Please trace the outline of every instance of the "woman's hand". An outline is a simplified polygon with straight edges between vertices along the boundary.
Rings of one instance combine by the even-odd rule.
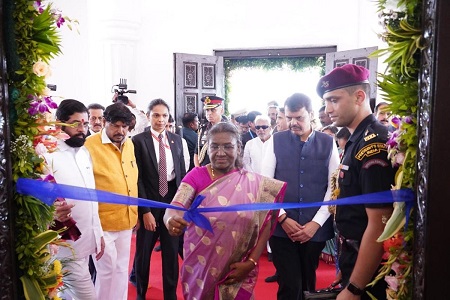
[[[243,281],[247,278],[249,273],[256,267],[254,263],[252,261],[248,260],[244,262],[240,262],[232,263],[230,266],[230,273],[224,283],[229,285],[232,284]]]
[[[178,215],[174,215],[170,217],[169,217],[165,223],[167,228],[170,235],[175,236],[179,236],[183,233],[185,229],[189,224],[189,223],[180,216]]]

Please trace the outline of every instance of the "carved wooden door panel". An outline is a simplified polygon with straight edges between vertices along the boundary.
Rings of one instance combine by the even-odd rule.
[[[215,95],[220,97],[224,97],[224,80],[223,57],[180,53],[174,53],[175,93],[175,116],[177,124],[181,125],[181,119],[184,113],[189,112],[198,113],[199,119],[203,116],[202,104],[200,99],[205,96]]]
[[[366,48],[356,49],[345,51],[334,52],[326,54],[326,73],[330,72],[333,68],[344,65],[350,63],[362,66],[366,68],[370,71],[369,80],[371,86],[370,99],[371,106],[372,110],[374,109],[377,92],[377,82],[376,80],[377,76],[378,58],[367,58],[371,53],[378,49],[378,47],[368,47]]]

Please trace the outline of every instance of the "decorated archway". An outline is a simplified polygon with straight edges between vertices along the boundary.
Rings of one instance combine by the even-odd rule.
[[[381,77],[388,88],[399,84],[405,89],[400,92],[393,90],[389,97],[398,96],[398,101],[393,101],[393,110],[402,116],[402,139],[398,140],[398,151],[408,153],[403,163],[403,180],[400,184],[404,187],[414,188],[416,194],[415,209],[410,221],[415,236],[410,249],[406,247],[413,260],[411,272],[405,275],[409,280],[403,285],[406,289],[402,299],[439,299],[447,295],[446,283],[450,277],[449,258],[444,243],[450,235],[446,225],[449,195],[446,172],[450,167],[450,161],[447,157],[448,144],[446,123],[450,110],[447,100],[450,90],[448,71],[450,67],[450,58],[446,54],[450,52],[450,21],[447,17],[450,12],[450,4],[443,0],[420,1],[416,0],[394,1],[403,5],[400,11],[406,13],[408,24],[392,23],[392,50],[402,49],[397,43],[401,42],[402,36],[411,48],[403,48],[404,53],[392,58],[391,73]],[[38,124],[42,120],[42,112],[34,114],[32,108],[45,109],[44,105],[53,105],[45,95],[45,63],[59,53],[58,26],[62,25],[61,15],[38,2],[2,0],[1,5],[2,29],[0,53],[1,57],[0,116],[2,131],[0,142],[1,193],[0,204],[0,239],[2,258],[0,265],[0,287],[2,299],[18,299],[24,296],[22,284],[31,284],[28,291],[40,292],[47,297],[51,289],[45,286],[43,264],[36,254],[36,236],[45,231],[52,218],[52,209],[32,198],[14,193],[14,184],[18,177],[36,178],[40,173],[40,161],[32,144],[39,135]],[[53,265],[51,271],[56,271],[52,275],[58,281],[57,267]]]

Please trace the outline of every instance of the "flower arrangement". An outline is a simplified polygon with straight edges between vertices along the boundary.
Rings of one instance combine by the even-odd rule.
[[[388,142],[388,156],[391,160],[392,164],[398,168],[393,189],[414,188],[416,151],[418,143],[417,132],[418,80],[422,34],[420,27],[420,16],[421,0],[400,0],[394,1],[378,0],[379,16],[385,31],[378,36],[387,43],[388,47],[374,52],[371,56],[378,56],[387,55],[385,62],[389,65],[385,74],[379,74],[378,84],[382,92],[382,97],[389,102],[389,109],[395,117],[390,120],[395,129]],[[410,216],[410,210],[405,208],[405,203],[395,203],[394,211],[378,241],[383,242],[385,261],[378,275],[370,285],[374,284],[379,280],[384,279],[388,284],[387,299],[412,299],[412,276],[413,236],[414,220]]]
[[[10,117],[13,130],[11,144],[12,172],[14,183],[19,178],[41,178],[45,168],[44,161],[41,155],[45,151],[56,151],[57,139],[67,137],[54,127],[55,123],[51,117],[51,110],[57,107],[50,94],[45,81],[51,75],[50,60],[61,53],[60,45],[61,41],[58,30],[63,24],[78,23],[62,16],[60,11],[54,8],[51,2],[15,0],[6,21],[12,30],[8,31],[6,50],[8,61],[8,79],[11,108]],[[16,251],[24,295],[28,299],[59,299],[57,293],[63,286],[63,262],[55,259],[50,247],[54,245],[67,246],[60,238],[60,231],[48,230],[53,220],[54,208],[46,205],[31,196],[27,196],[14,192],[14,199],[17,207],[16,224],[17,233],[16,244]]]

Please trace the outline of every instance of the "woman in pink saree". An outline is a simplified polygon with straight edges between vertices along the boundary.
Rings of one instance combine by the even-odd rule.
[[[274,223],[277,219],[277,211],[258,211],[212,212],[203,214],[209,220],[213,233],[184,220],[182,211],[167,208],[164,219],[165,223],[171,235],[181,235],[184,231],[184,260],[181,269],[181,284],[185,299],[252,299],[258,273],[258,260],[272,231]],[[197,195],[206,196],[198,207],[224,207],[237,204],[268,203],[281,202],[284,195],[286,183],[259,175],[242,169],[240,137],[236,127],[228,123],[218,123],[210,129],[207,139],[211,164],[201,167],[197,167],[190,171],[183,180],[171,204],[189,208]]]

